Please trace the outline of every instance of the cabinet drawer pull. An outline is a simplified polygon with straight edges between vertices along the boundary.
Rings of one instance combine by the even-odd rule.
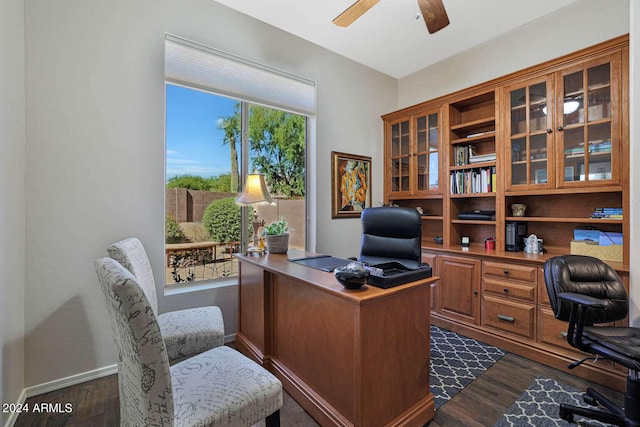
[[[568,334],[567,332],[563,331],[561,333],[560,331],[560,335],[564,338],[567,338]]]
[[[506,316],[501,314],[498,314],[498,319],[501,320],[513,323],[515,322],[515,318],[510,316]]]
[[[508,288],[504,288],[503,291],[506,295],[507,294],[509,290]]]
[[[504,269],[503,272],[504,275],[507,276],[509,275],[509,271],[508,269]]]

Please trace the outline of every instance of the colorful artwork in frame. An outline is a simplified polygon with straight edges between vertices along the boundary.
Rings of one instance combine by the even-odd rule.
[[[337,152],[332,152],[332,218],[339,218],[360,217],[362,211],[366,208],[371,206],[371,158],[363,156],[349,154]]]

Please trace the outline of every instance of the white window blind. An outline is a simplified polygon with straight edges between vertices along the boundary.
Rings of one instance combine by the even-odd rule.
[[[282,71],[244,59],[212,48],[171,35],[165,35],[165,78],[169,83],[181,84],[216,93],[309,116],[315,115],[315,83]]]

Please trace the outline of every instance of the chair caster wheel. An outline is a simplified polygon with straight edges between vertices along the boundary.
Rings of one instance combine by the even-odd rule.
[[[584,396],[583,394],[583,401],[587,404],[591,406],[599,406],[599,405],[595,398],[589,395],[585,394]]]
[[[565,405],[561,405],[559,411],[559,417],[564,420],[570,423],[573,423],[574,419],[574,414],[567,410],[568,409],[563,406]]]

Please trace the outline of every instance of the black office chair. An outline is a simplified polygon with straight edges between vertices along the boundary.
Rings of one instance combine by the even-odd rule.
[[[386,207],[367,208],[361,213],[362,227],[362,235],[360,255],[357,260],[373,265],[397,262],[410,269],[415,269],[421,267],[421,247],[422,225],[420,215],[415,208],[395,207]]]
[[[588,388],[583,398],[586,403],[599,409],[585,408],[564,404],[560,405],[560,418],[572,423],[575,414],[619,426],[640,426],[640,328],[630,327],[598,327],[592,325],[618,321],[627,317],[629,306],[627,294],[623,283],[617,273],[606,263],[596,258],[577,255],[566,255],[552,258],[544,263],[544,276],[552,308],[556,318],[569,322],[567,340],[570,345],[581,350],[613,361],[629,369],[624,409],[617,406],[592,388]],[[587,358],[568,365],[570,369],[580,366]]]

